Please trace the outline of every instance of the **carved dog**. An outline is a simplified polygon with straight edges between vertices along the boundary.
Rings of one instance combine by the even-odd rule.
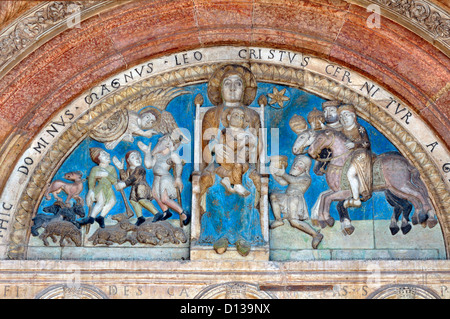
[[[130,223],[127,214],[117,214],[112,217],[112,219],[117,221],[118,223],[115,225],[97,229],[94,233],[88,240],[93,242],[94,245],[102,244],[111,245],[115,243],[120,244],[120,245],[128,241],[133,245],[137,244],[136,236],[129,235],[128,232],[136,230],[137,226]]]
[[[71,198],[75,199],[79,204],[84,205],[84,201],[79,195],[83,190],[83,186],[82,173],[78,171],[74,172],[65,173],[64,178],[73,182],[71,183],[60,180],[56,180],[49,184],[46,191],[44,196],[45,196],[47,200],[50,200],[51,198],[50,194],[52,194],[57,201],[64,201],[57,195],[62,191],[66,193],[67,197],[65,203],[67,205],[69,205]]]
[[[77,247],[81,246],[82,239],[81,235],[81,231],[72,223],[68,221],[60,220],[51,220],[47,225],[44,232],[39,237],[43,242],[45,246],[49,245],[47,238],[50,237],[55,244],[57,240],[56,236],[60,236],[60,246],[65,247],[64,240],[71,240]]]
[[[42,227],[47,227],[48,223],[54,220],[63,220],[68,221],[72,223],[80,230],[80,225],[76,220],[77,216],[84,217],[85,213],[84,207],[78,204],[75,204],[71,207],[63,207],[57,202],[50,206],[44,207],[43,210],[46,213],[52,214],[53,215],[42,214],[38,214],[32,219],[34,223],[31,228],[31,232],[33,236],[39,236],[38,229]]]

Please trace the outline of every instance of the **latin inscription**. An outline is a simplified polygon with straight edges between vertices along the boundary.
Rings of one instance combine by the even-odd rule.
[[[89,93],[82,97],[85,104],[81,108],[88,109],[105,96],[146,77],[163,72],[170,69],[200,63],[205,63],[216,59],[217,51],[210,55],[208,50],[197,50],[175,54],[148,62],[126,71],[92,89]],[[345,85],[355,85],[357,75],[336,64],[330,63],[319,64],[319,70],[316,66],[318,62],[310,56],[285,50],[260,48],[227,48],[223,53],[225,58],[234,61],[261,61],[269,63],[280,63],[294,67],[307,69],[308,68],[341,82]],[[49,124],[42,132],[40,137],[33,141],[26,154],[19,162],[16,171],[22,176],[28,177],[38,163],[43,154],[49,150],[52,144],[75,117],[75,110],[67,109],[63,114]],[[389,97],[386,103],[383,107],[407,127],[411,125],[414,117],[411,111],[393,97]],[[381,98],[383,90],[375,84],[366,81],[355,89],[372,99]],[[439,153],[435,150],[443,147],[436,141],[431,140],[424,142],[429,153]],[[444,159],[441,169],[442,174],[450,174],[450,160]],[[0,219],[0,232],[8,227],[8,219]]]

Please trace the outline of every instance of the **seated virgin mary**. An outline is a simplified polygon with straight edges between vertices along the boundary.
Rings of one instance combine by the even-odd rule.
[[[261,232],[260,217],[258,208],[261,183],[261,178],[257,169],[258,160],[261,149],[261,142],[258,137],[261,125],[259,113],[249,107],[256,95],[257,85],[255,77],[249,69],[240,65],[225,65],[217,70],[212,76],[208,84],[208,97],[215,106],[210,109],[205,113],[202,123],[202,149],[203,161],[201,165],[200,189],[200,196],[206,195],[205,211],[201,219],[201,229],[198,244],[203,245],[212,245],[218,254],[222,254],[226,252],[229,245],[236,245],[238,253],[244,256],[248,255],[252,246],[263,245],[264,241]]]

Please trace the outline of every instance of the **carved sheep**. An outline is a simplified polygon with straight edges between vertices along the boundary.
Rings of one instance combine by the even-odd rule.
[[[94,245],[102,244],[111,245],[115,243],[120,244],[120,245],[128,241],[134,246],[137,242],[136,237],[128,234],[129,231],[135,231],[137,227],[129,222],[127,214],[117,214],[112,217],[112,219],[117,221],[118,223],[115,225],[97,229],[94,233],[88,240],[93,242]]]
[[[48,223],[44,231],[39,238],[42,239],[45,246],[49,245],[47,238],[50,237],[55,244],[57,240],[56,236],[60,236],[60,246],[64,248],[64,240],[71,240],[77,247],[81,246],[82,241],[81,232],[74,224],[68,221],[60,220],[53,220]]]
[[[150,222],[146,222],[139,226],[136,233],[137,240],[142,243],[155,245],[157,244],[161,245],[165,243],[171,243],[176,244],[188,242],[186,236],[182,229],[174,227],[170,222],[166,221],[160,221],[154,223]]]

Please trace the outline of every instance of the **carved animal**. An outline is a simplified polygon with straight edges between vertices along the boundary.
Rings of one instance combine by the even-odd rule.
[[[79,204],[74,203],[72,207],[62,207],[60,213],[63,217],[64,220],[71,222],[79,229],[80,229],[80,225],[78,221],[76,220],[77,216],[81,217],[82,219],[85,215],[85,211],[83,206]]]
[[[155,245],[157,244],[161,245],[165,243],[169,243],[178,244],[187,242],[187,238],[185,234],[181,228],[174,227],[170,222],[166,221],[152,222],[147,221],[140,225],[137,230],[136,233],[137,240],[142,243],[147,244]]]
[[[65,205],[69,205],[71,198],[75,199],[79,204],[84,205],[84,201],[79,195],[83,190],[83,186],[82,173],[78,171],[76,172],[70,172],[65,174],[64,178],[73,182],[71,183],[60,180],[56,180],[49,184],[45,193],[46,200],[50,200],[51,198],[50,194],[52,194],[57,201],[64,201],[57,195],[62,191],[68,195],[65,201]]]
[[[133,245],[137,244],[136,236],[133,236],[127,232],[131,231],[136,231],[137,226],[130,223],[127,214],[117,214],[112,217],[112,219],[117,221],[117,224],[112,226],[106,226],[105,228],[101,228],[97,229],[94,233],[88,240],[93,242],[94,245],[102,244],[111,245],[115,243],[122,244],[128,241]]]
[[[81,238],[81,231],[72,223],[68,221],[60,220],[51,220],[47,225],[44,232],[39,237],[43,242],[45,246],[49,245],[47,238],[50,237],[55,244],[57,240],[56,236],[60,236],[60,240],[59,242],[61,247],[65,247],[64,240],[72,241],[77,247],[81,246],[82,239]]]
[[[39,236],[38,229],[42,227],[47,227],[48,223],[54,220],[63,220],[68,221],[72,223],[80,230],[80,225],[76,220],[77,216],[81,217],[85,217],[85,211],[83,205],[75,204],[71,207],[63,207],[57,202],[52,205],[43,208],[43,211],[53,215],[42,214],[38,214],[32,219],[34,223],[31,228],[31,232],[33,236]]]
[[[378,155],[374,161],[374,169],[378,164],[383,174],[383,181],[378,185],[374,185],[374,192],[384,191],[390,204],[395,209],[393,218],[390,226],[392,235],[398,232],[397,228],[395,224],[401,211],[404,216],[402,219],[402,230],[404,234],[408,233],[410,229],[408,225],[409,218],[409,214],[412,208],[409,204],[416,208],[411,220],[414,225],[420,223],[432,229],[437,223],[436,215],[431,203],[426,186],[420,178],[419,171],[406,160],[400,153],[394,152],[389,152]],[[350,154],[345,145],[346,140],[342,133],[329,130],[325,130],[317,134],[313,143],[309,146],[308,153],[312,157],[316,159],[323,149],[327,148],[331,149],[331,156],[329,160],[329,165],[333,165],[336,169],[332,172],[329,170],[325,173],[327,182],[331,189],[319,195],[319,223],[323,227],[329,226],[332,227],[334,220],[329,213],[331,202],[345,200],[351,196],[351,191],[346,189],[341,189],[343,168]],[[346,218],[346,227],[351,227],[353,231],[350,220]]]

